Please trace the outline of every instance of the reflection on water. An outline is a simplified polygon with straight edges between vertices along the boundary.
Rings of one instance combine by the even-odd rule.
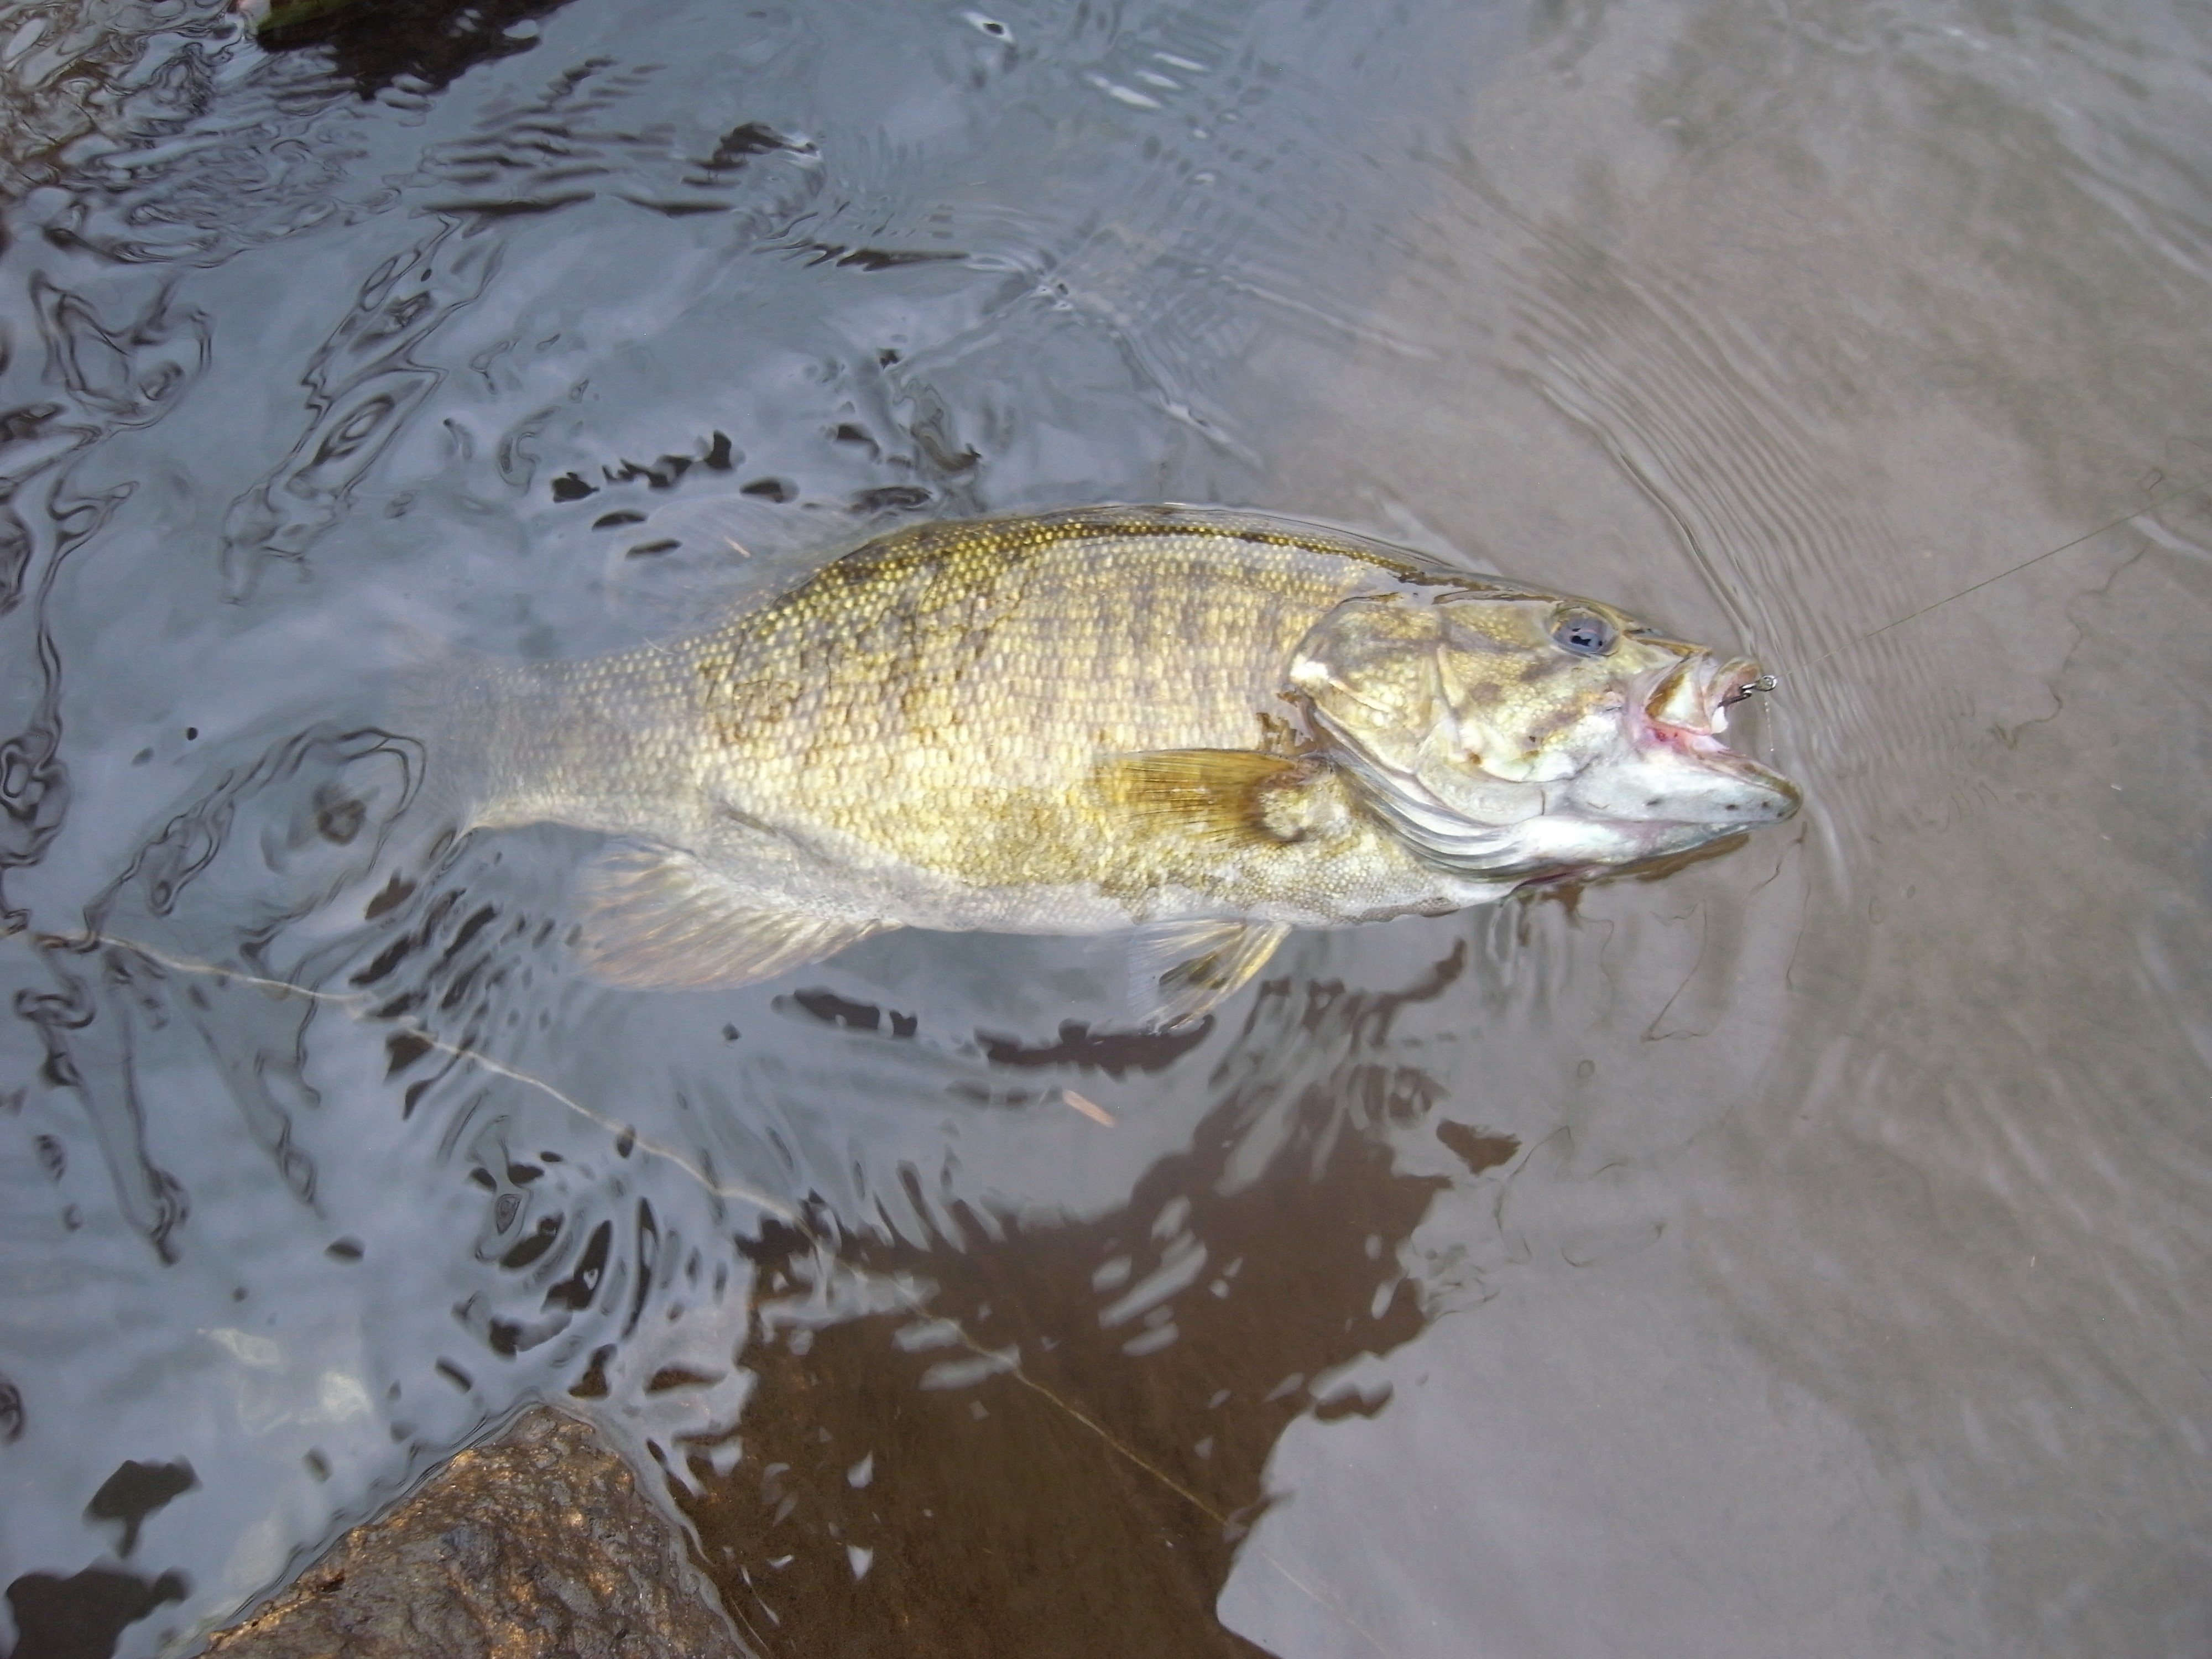
[[[1413,1338],[1425,1321],[1398,1252],[1443,1178],[1396,1172],[1377,1130],[1428,1122],[1441,1089],[1389,1036],[1406,997],[1281,980],[1265,985],[1241,1036],[1206,1080],[1221,1102],[1194,1126],[1191,1148],[1147,1170],[1121,1208],[1097,1222],[1036,1225],[951,1200],[941,1210],[947,1230],[911,1244],[854,1240],[828,1272],[885,1277],[908,1291],[880,1313],[827,1307],[820,1242],[772,1229],[763,1243],[745,1364],[757,1379],[742,1419],[686,1451],[682,1497],[726,1602],[762,1652],[1254,1652],[1209,1616],[1237,1548],[1268,1500],[1263,1466],[1281,1426],[1310,1408],[1322,1420],[1381,1410],[1390,1387],[1364,1387],[1358,1362]],[[1291,1031],[1324,1039],[1346,1056],[1327,1077],[1287,1079],[1269,1055]],[[1472,1171],[1506,1160],[1517,1143],[1456,1125]],[[1411,994],[1431,1001],[1457,978],[1455,957]],[[647,1388],[709,1387],[716,1379],[670,1370]]]
[[[733,1618],[760,1651],[2201,1655],[2212,1642],[2206,1324],[2188,1293],[2210,1258],[2205,718],[2212,613],[2204,19],[2150,0],[2017,14],[1966,5],[1164,6],[478,6],[271,11],[262,35],[210,0],[15,10],[0,28],[0,1570],[17,1655],[179,1651],[527,1395],[565,1400],[666,1483]],[[1808,790],[1806,817],[1722,858],[1554,903],[1293,939],[1270,977],[1194,1034],[1126,1032],[1112,942],[886,935],[795,979],[725,994],[617,994],[579,978],[564,948],[588,837],[552,828],[443,840],[401,688],[426,654],[579,657],[687,627],[901,517],[1152,498],[1238,502],[1355,526],[1628,606],[1779,668],[1763,747]]]

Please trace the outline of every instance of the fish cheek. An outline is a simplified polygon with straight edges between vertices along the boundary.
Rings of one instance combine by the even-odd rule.
[[[1572,773],[1577,763],[1568,738],[1584,712],[1568,670],[1521,650],[1475,653],[1449,649],[1440,654],[1439,672],[1459,751],[1467,763],[1500,780],[1517,783],[1552,781]]]
[[[1440,678],[1445,688],[1443,702],[1449,719],[1439,721],[1437,736],[1455,751],[1455,759],[1501,778],[1520,779],[1529,749],[1526,736],[1516,728],[1525,723],[1516,715],[1522,691],[1513,677],[1498,672],[1498,665],[1470,663],[1462,653],[1450,653],[1440,660]]]
[[[1504,776],[1468,758],[1463,750],[1463,736],[1451,722],[1442,722],[1434,729],[1409,771],[1436,802],[1473,823],[1498,827],[1525,822],[1545,811],[1544,792],[1539,785]]]

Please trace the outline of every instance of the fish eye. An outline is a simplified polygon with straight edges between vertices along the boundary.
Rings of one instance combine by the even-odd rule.
[[[1576,654],[1592,657],[1604,656],[1612,651],[1619,637],[1616,629],[1604,618],[1587,611],[1571,611],[1562,613],[1553,623],[1550,636],[1561,648]]]

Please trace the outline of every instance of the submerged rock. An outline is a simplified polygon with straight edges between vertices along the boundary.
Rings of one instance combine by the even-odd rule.
[[[213,1638],[207,1652],[229,1659],[418,1659],[419,1656],[583,1659],[744,1659],[724,1615],[694,1591],[680,1534],[641,1492],[628,1467],[580,1424],[543,1407],[528,1410],[501,1439],[459,1453],[398,1510],[349,1532],[256,1616]]]

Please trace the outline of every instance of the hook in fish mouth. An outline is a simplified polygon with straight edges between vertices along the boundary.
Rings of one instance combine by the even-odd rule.
[[[1756,693],[1771,690],[1778,682],[1756,661],[1744,657],[1723,660],[1708,651],[1692,651],[1644,696],[1644,714],[1653,732],[1693,752],[1712,754],[1726,750],[1721,736],[1728,726],[1725,710]]]
[[[1724,708],[1748,699],[1753,695],[1771,693],[1777,690],[1780,682],[1778,677],[1771,672],[1761,672],[1754,678],[1736,686],[1721,699],[1720,706]]]

